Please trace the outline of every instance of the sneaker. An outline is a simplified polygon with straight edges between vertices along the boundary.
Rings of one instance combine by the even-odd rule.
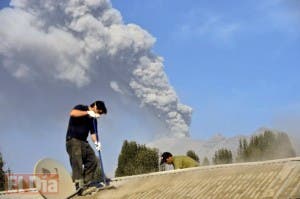
[[[97,189],[97,187],[95,186],[90,186],[92,187],[88,187],[82,190],[81,195],[82,196],[84,196],[92,193],[96,191]]]
[[[96,187],[99,188],[105,187],[106,186],[104,182],[99,182],[101,183],[98,183]]]
[[[78,179],[80,180],[75,180],[75,188],[77,193],[78,191],[78,195],[82,195],[81,194],[84,189],[84,184],[82,179]]]

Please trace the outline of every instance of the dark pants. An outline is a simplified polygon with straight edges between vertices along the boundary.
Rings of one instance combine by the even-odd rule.
[[[74,181],[83,179],[84,183],[88,183],[94,180],[97,168],[97,164],[98,162],[94,152],[88,142],[79,140],[74,138],[72,138],[66,142],[66,149],[69,155],[70,162],[72,169],[72,177]]]

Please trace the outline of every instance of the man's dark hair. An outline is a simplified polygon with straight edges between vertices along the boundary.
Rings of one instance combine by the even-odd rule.
[[[96,101],[89,106],[94,107],[96,104],[96,106],[98,110],[102,110],[103,115],[104,114],[107,114],[107,110],[104,102],[102,101]]]
[[[161,156],[161,160],[160,164],[161,164],[165,163],[168,158],[174,156],[169,152],[164,152]]]

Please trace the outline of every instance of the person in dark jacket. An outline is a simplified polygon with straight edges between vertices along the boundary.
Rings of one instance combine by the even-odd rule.
[[[94,179],[95,173],[97,169],[98,162],[95,153],[90,145],[87,140],[89,133],[97,151],[101,151],[101,145],[100,140],[97,140],[96,131],[97,133],[97,120],[102,114],[106,114],[107,110],[105,105],[103,101],[94,101],[90,106],[84,105],[77,105],[71,110],[69,122],[66,137],[66,149],[69,156],[70,163],[72,168],[72,178],[75,183],[76,189],[83,188],[85,184],[91,183]]]

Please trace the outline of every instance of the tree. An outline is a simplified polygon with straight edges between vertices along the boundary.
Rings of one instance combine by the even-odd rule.
[[[186,155],[190,157],[199,163],[200,162],[199,157],[195,152],[196,151],[190,150],[188,151],[187,151]]]
[[[122,147],[120,154],[118,158],[118,166],[116,170],[115,175],[117,177],[123,176],[134,175],[158,171],[158,162],[159,158],[158,151],[159,150],[155,149],[148,148],[144,145],[140,145],[133,141],[129,142],[125,140]]]
[[[210,165],[209,159],[206,157],[204,157],[202,165],[205,166]]]
[[[278,136],[276,145],[278,146],[277,149],[277,158],[295,157],[296,155],[296,153],[287,134],[285,133],[279,133]]]
[[[224,148],[222,149],[218,149],[220,150],[216,151],[214,156],[213,159],[214,164],[227,164],[232,163],[232,152],[229,150]]]
[[[289,139],[288,135],[285,133],[275,133],[271,131],[267,130],[261,134],[252,136],[248,143],[246,139],[240,139],[237,157],[237,161],[258,161],[271,159],[291,157],[295,157],[295,152]]]
[[[3,169],[4,163],[1,151],[0,154],[0,191],[3,191],[5,188],[5,173]]]
[[[137,145],[136,142],[132,142],[130,143],[126,140],[125,140],[122,147],[121,152],[118,158],[118,166],[115,174],[118,178],[118,176],[132,175],[133,172],[134,174],[134,167],[133,162],[135,158],[137,149]]]
[[[135,174],[140,174],[144,173],[155,172],[159,170],[158,160],[159,160],[158,150],[154,149],[147,148],[145,145],[138,145],[138,152],[136,156],[136,163]]]

